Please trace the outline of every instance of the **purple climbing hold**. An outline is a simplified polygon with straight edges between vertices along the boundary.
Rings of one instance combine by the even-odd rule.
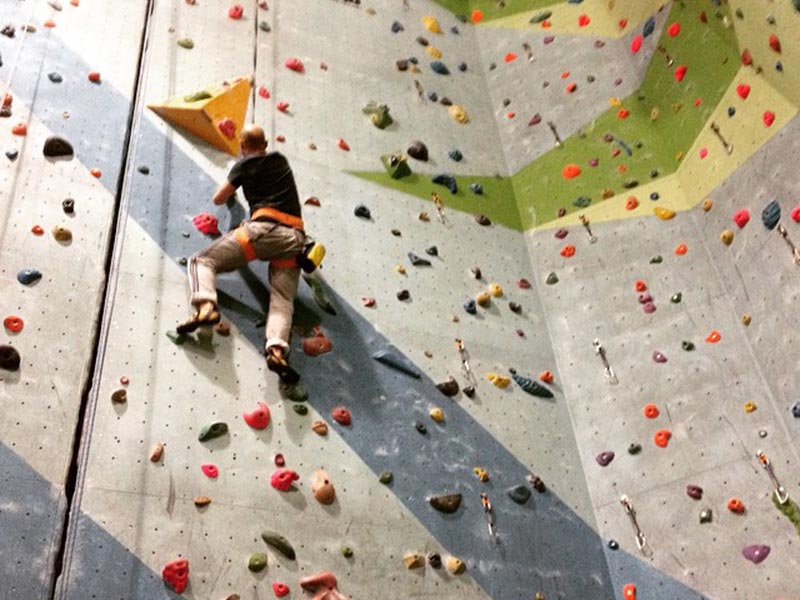
[[[555,41],[555,37],[553,36],[545,36],[543,39],[543,43],[544,45],[548,45]]]
[[[615,86],[617,86],[621,85],[623,81],[622,78],[617,78],[614,83]]]
[[[554,237],[558,239],[562,239],[566,238],[568,234],[568,230],[562,228],[562,229],[557,230],[554,235]]]
[[[542,119],[541,115],[537,112],[530,120],[528,123],[528,127],[537,125],[541,123]]]
[[[745,558],[756,564],[758,564],[762,562],[769,556],[771,549],[768,545],[750,545],[743,548],[742,553]]]
[[[600,159],[594,158],[589,161],[589,165],[592,167],[597,167],[599,164],[599,160]]]
[[[699,486],[691,484],[686,485],[686,492],[688,496],[696,500],[701,500],[703,493],[703,489]]]
[[[653,360],[657,363],[665,363],[667,362],[667,358],[664,354],[659,351],[654,351],[652,356]]]
[[[597,463],[601,466],[604,467],[608,466],[613,460],[616,454],[612,451],[604,451],[597,455],[596,458]]]

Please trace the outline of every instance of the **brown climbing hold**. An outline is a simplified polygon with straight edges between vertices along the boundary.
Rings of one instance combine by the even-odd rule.
[[[209,505],[212,501],[211,497],[203,496],[199,496],[192,499],[196,507],[201,508]]]
[[[149,457],[150,462],[155,463],[159,462],[163,455],[164,450],[164,446],[162,442],[157,442],[151,450]]]
[[[706,212],[710,211],[713,206],[713,202],[714,201],[709,198],[707,198],[703,200],[702,205],[702,209]]]
[[[118,389],[112,393],[111,399],[113,403],[118,404],[122,404],[126,403],[127,399],[127,391],[124,389]]]
[[[734,238],[734,232],[726,228],[720,235],[720,241],[727,246],[731,244]]]
[[[315,498],[318,502],[324,505],[331,505],[335,500],[335,489],[327,473],[323,470],[319,469],[314,472],[312,477],[311,488]]]
[[[751,413],[755,411],[757,407],[755,403],[753,402],[746,402],[743,407],[745,412],[747,413]]]
[[[749,313],[745,313],[742,317],[742,322],[745,326],[749,326],[750,325],[752,321],[752,317]]]
[[[466,569],[466,564],[460,559],[456,557],[450,556],[445,560],[445,565],[449,573],[453,575],[457,575],[463,573]]]
[[[431,506],[437,510],[444,513],[449,514],[455,513],[459,508],[462,498],[462,494],[450,494],[448,495],[434,496],[429,499]]]
[[[53,235],[56,240],[62,243],[68,243],[72,241],[72,235],[71,231],[67,228],[62,226],[56,226],[53,230]]]
[[[655,433],[654,438],[654,442],[658,447],[666,448],[669,442],[671,436],[671,432],[668,430],[660,430]]]
[[[334,421],[344,426],[349,426],[352,421],[350,411],[344,407],[340,406],[331,410],[331,415]]]
[[[458,394],[459,390],[459,385],[457,381],[451,376],[445,381],[437,384],[437,387],[445,396],[452,397]]]
[[[425,563],[425,557],[421,554],[417,552],[410,552],[405,554],[403,558],[403,562],[406,568],[410,570],[424,567]]]
[[[311,426],[312,431],[321,436],[327,435],[328,431],[328,425],[323,421],[315,421]]]
[[[476,296],[476,301],[478,305],[485,308],[488,307],[491,302],[491,297],[489,293],[485,291],[483,291]]]

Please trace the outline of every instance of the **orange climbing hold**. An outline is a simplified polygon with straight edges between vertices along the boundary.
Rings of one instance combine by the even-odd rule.
[[[639,292],[643,292],[647,290],[647,286],[645,282],[642,280],[636,280],[634,286],[636,291]]]
[[[623,600],[636,600],[637,596],[636,597],[637,587],[633,584],[626,584],[623,588],[622,592],[623,596]]]
[[[552,25],[550,21],[548,20],[544,20],[543,22],[542,20],[541,27],[544,29],[549,29]]]
[[[681,256],[685,255],[688,252],[688,248],[686,244],[683,243],[678,245],[674,251],[676,255]]]
[[[476,9],[472,11],[471,18],[471,19],[473,23],[480,23],[484,18],[484,14],[481,10]]]
[[[8,331],[13,333],[17,333],[21,332],[24,327],[24,322],[22,318],[17,316],[12,315],[5,318],[3,322],[5,327]]]
[[[626,204],[625,206],[626,210],[635,210],[639,205],[638,199],[636,197],[632,196],[627,199]]]
[[[574,256],[576,250],[574,245],[569,245],[569,244],[564,246],[560,252],[561,256],[566,257],[570,257]]]
[[[52,20],[46,20],[43,24],[44,27],[47,28],[54,28],[56,27],[56,23]]]
[[[507,63],[513,62],[518,57],[516,53],[510,52],[512,53],[507,53],[504,58],[504,61]]]
[[[25,136],[27,133],[27,125],[24,123],[19,123],[11,128],[12,134],[18,136]]]
[[[727,504],[727,508],[732,512],[740,514],[744,512],[745,508],[743,503],[740,499],[736,498],[731,498]]]
[[[582,171],[578,165],[574,164],[567,164],[562,170],[562,176],[566,179],[572,179],[580,175]]]
[[[565,91],[568,93],[572,93],[576,90],[577,86],[578,85],[574,81],[567,86],[566,85]]]
[[[711,343],[718,343],[721,339],[721,335],[719,331],[713,330],[705,339],[706,342]]]
[[[655,433],[654,438],[654,443],[658,446],[664,448],[668,447],[669,440],[671,437],[671,432],[668,430],[660,430]]]
[[[100,178],[102,175],[102,173],[100,169],[94,168],[96,169],[92,169],[90,172],[91,175],[96,178]]]
[[[101,77],[99,72],[90,72],[88,75],[88,80],[94,83],[98,83],[101,81]]]
[[[567,79],[571,74],[571,72],[569,71],[563,71],[561,75],[561,79]]]
[[[539,378],[542,382],[547,383],[549,384],[553,382],[554,378],[553,373],[549,371],[545,371],[541,373],[540,372]]]
[[[13,98],[12,94],[8,93],[5,93],[3,97],[2,107],[6,107],[11,106],[13,102]]]
[[[659,410],[655,404],[649,404],[644,407],[644,416],[649,419],[654,419],[658,417],[660,413]]]

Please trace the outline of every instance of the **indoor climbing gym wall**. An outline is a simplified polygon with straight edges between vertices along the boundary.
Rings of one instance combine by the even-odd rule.
[[[0,452],[0,600],[208,600],[428,598],[498,600],[800,600],[800,370],[798,321],[800,218],[800,0],[174,0],[0,0]],[[321,268],[300,278],[289,357],[301,382],[285,386],[266,366],[264,323],[270,300],[267,263],[257,260],[218,278],[220,323],[180,335],[176,326],[190,316],[187,273],[191,258],[249,218],[245,198],[215,206],[211,199],[236,160],[243,127],[262,125],[270,147],[288,157],[296,179],[307,235],[327,247]]]

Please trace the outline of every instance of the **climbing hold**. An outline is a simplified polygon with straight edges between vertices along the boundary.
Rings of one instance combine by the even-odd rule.
[[[638,199],[636,197],[632,196],[626,200],[626,202],[625,206],[626,210],[635,210],[639,205]]]
[[[647,38],[655,32],[656,22],[655,16],[650,16],[645,23],[643,29],[643,34],[642,32],[643,37]]]
[[[292,486],[293,482],[299,479],[299,475],[295,471],[288,469],[277,469],[271,476],[270,482],[272,487],[280,491],[288,491]]]
[[[417,160],[423,161],[427,161],[429,157],[427,146],[423,142],[419,141],[413,141],[407,149],[407,154],[413,158]]]
[[[720,239],[722,243],[729,246],[732,242],[734,238],[734,232],[730,230],[726,229],[720,235]]]
[[[27,125],[24,123],[18,123],[12,127],[11,131],[13,135],[22,137],[27,135]]]
[[[228,433],[228,425],[223,422],[215,422],[202,428],[198,438],[200,442],[205,442],[222,436]]]
[[[417,267],[428,266],[432,266],[430,261],[419,256],[412,252],[408,252],[408,257],[412,265]]]
[[[312,357],[316,357],[329,352],[332,350],[332,343],[330,339],[326,337],[319,326],[316,326],[314,335],[313,335],[303,340],[303,350],[305,354]]]
[[[494,385],[499,388],[504,389],[510,385],[511,379],[493,372],[489,372],[486,377],[489,381]]]
[[[640,33],[633,38],[633,39],[630,45],[631,52],[635,54],[639,52],[642,46],[643,42],[643,37]]]
[[[581,170],[579,166],[574,164],[567,164],[562,170],[562,177],[566,179],[573,179],[581,174]]]
[[[662,364],[667,362],[667,358],[664,354],[659,351],[654,351],[652,356],[653,360],[657,363],[662,363]]]
[[[622,595],[623,593],[623,600],[636,600],[637,598],[636,593],[638,588],[633,584],[627,584],[623,586]]]
[[[748,97],[751,90],[750,85],[746,84],[739,84],[736,88],[736,92],[739,97],[744,100]]]
[[[299,58],[293,57],[286,59],[284,65],[289,69],[296,72],[300,72],[300,73],[304,71],[304,64]]]
[[[24,322],[22,318],[17,316],[12,315],[5,318],[3,322],[4,326],[9,332],[14,333],[18,333],[22,331],[24,327]]]
[[[0,369],[12,372],[18,371],[20,367],[21,359],[19,352],[11,346],[5,345],[0,345]]]
[[[655,404],[649,404],[644,407],[644,416],[649,419],[654,419],[658,417],[660,413],[659,410]]]
[[[588,26],[591,22],[591,20],[589,16],[585,14],[581,14],[578,18],[578,23],[579,27],[584,27]]]
[[[405,30],[403,25],[399,22],[398,21],[394,21],[391,27],[391,31],[394,33],[398,33],[403,31]]]
[[[765,111],[762,116],[763,123],[766,127],[770,127],[773,123],[775,119],[775,113],[771,111]]]
[[[685,351],[693,351],[695,348],[695,344],[689,341],[683,341],[682,344],[682,349]]]
[[[446,568],[451,575],[457,575],[463,573],[466,569],[466,564],[460,559],[456,557],[451,556],[446,559],[445,564]]]
[[[777,53],[781,54],[781,44],[779,39],[776,34],[771,34],[769,38],[769,45],[772,50]]]
[[[440,61],[436,60],[431,62],[430,66],[431,70],[438,74],[443,75],[449,75],[450,72],[446,65]]]
[[[489,474],[488,470],[482,467],[473,467],[473,472],[476,476],[481,482],[489,482]]]
[[[511,373],[514,380],[523,390],[532,395],[543,398],[554,398],[553,393],[547,388],[530,378],[522,376],[516,373],[512,368]]]
[[[507,490],[507,494],[512,501],[520,505],[524,505],[529,499],[531,495],[531,491],[527,486],[523,485],[518,485]]]
[[[118,404],[122,404],[126,403],[127,399],[127,391],[124,389],[118,389],[113,392],[111,396],[112,403]]]
[[[332,419],[341,425],[345,426],[349,426],[352,421],[351,412],[346,408],[341,406],[331,410],[331,415]]]
[[[336,143],[337,141],[337,145],[341,150],[345,151],[349,151],[351,149],[350,148],[347,142],[342,138],[337,138]]]
[[[736,498],[732,498],[728,501],[727,506],[728,510],[735,513],[740,514],[745,512],[745,508],[743,503],[740,499]]]
[[[192,220],[196,228],[202,233],[208,235],[220,235],[220,231],[218,227],[218,218],[208,213],[204,212],[195,216]]]
[[[311,488],[315,498],[318,502],[324,505],[331,505],[335,500],[335,489],[328,475],[324,470],[318,469],[312,474]]]
[[[421,554],[417,552],[410,552],[405,554],[403,558],[403,562],[406,568],[410,570],[424,567],[425,563],[425,557]]]
[[[779,203],[775,199],[766,205],[762,212],[762,222],[768,230],[773,230],[777,225],[781,217],[781,208]],[[791,214],[792,219],[796,221],[800,220],[800,210],[797,210],[797,220],[794,209]]]
[[[477,223],[482,226],[488,226],[492,224],[491,220],[486,215],[479,213],[478,213],[474,215],[474,218]]]
[[[386,485],[390,484],[393,480],[393,473],[390,471],[383,471],[379,476],[379,482],[382,484]]]
[[[176,593],[180,594],[185,591],[188,583],[189,571],[189,561],[186,559],[179,559],[166,564],[162,571],[162,578]]]
[[[429,499],[429,502],[432,507],[438,511],[443,513],[450,514],[455,513],[459,508],[462,498],[462,494],[451,494],[447,495],[434,496]]]
[[[427,433],[427,428],[425,424],[421,421],[416,421],[414,426],[418,433],[422,434],[423,435]]]
[[[193,502],[197,508],[202,508],[208,506],[212,501],[211,497],[203,496],[198,496],[193,499]]]
[[[669,220],[675,217],[676,215],[675,211],[658,206],[653,209],[655,214],[659,219],[664,220]]]
[[[150,462],[155,463],[159,462],[163,455],[164,450],[164,446],[162,442],[157,442],[152,448],[149,457]]]
[[[701,500],[703,495],[703,489],[699,486],[691,484],[686,485],[686,492],[688,496],[696,500]]]
[[[74,199],[70,198],[66,198],[66,199],[62,201],[62,208],[65,214],[74,214],[74,209],[75,203]]]
[[[745,326],[749,326],[752,321],[752,317],[749,313],[745,313],[741,318],[742,322]]]
[[[445,396],[452,397],[458,394],[459,389],[459,385],[457,381],[451,376],[445,381],[437,384],[437,387]]]
[[[647,290],[647,286],[645,282],[642,280],[636,280],[634,283],[634,287],[637,292],[643,292]]]
[[[454,104],[449,107],[448,111],[451,117],[459,123],[461,124],[465,124],[469,122],[469,118],[467,112],[461,105]]]
[[[448,155],[452,160],[456,162],[460,162],[463,158],[463,155],[461,151],[457,149],[454,149],[450,151],[449,150]]]
[[[273,582],[272,586],[273,592],[277,598],[281,598],[287,596],[290,592],[290,588],[285,584],[281,582]]]
[[[269,425],[270,419],[270,411],[268,405],[262,402],[259,402],[256,409],[249,413],[243,413],[243,419],[247,424],[254,429],[261,430],[265,429]]]
[[[414,365],[403,356],[393,347],[389,347],[375,352],[372,356],[373,359],[385,365],[418,379],[422,376],[420,372]]]
[[[661,264],[663,261],[663,257],[660,255],[656,255],[649,260],[650,264]]]
[[[705,339],[706,342],[711,343],[716,343],[720,341],[721,339],[721,335],[719,331],[713,330]]]
[[[455,195],[458,191],[457,182],[454,176],[447,174],[439,174],[432,177],[431,181],[435,184],[440,185],[447,187],[450,192]]]
[[[63,226],[55,226],[53,230],[53,235],[54,239],[61,243],[65,244],[69,244],[72,240],[73,236],[71,231],[67,228]]]
[[[70,157],[74,155],[74,150],[71,144],[64,138],[56,136],[50,136],[45,141],[43,151],[44,156],[51,158],[62,157]]]
[[[25,269],[20,271],[17,275],[18,281],[24,285],[30,285],[34,283],[42,278],[42,273],[35,269]]]
[[[681,302],[682,298],[682,293],[679,292],[675,294],[670,299],[672,303],[677,304]]]
[[[261,537],[264,542],[280,553],[286,558],[290,560],[296,560],[296,553],[291,543],[284,536],[272,531],[266,530],[261,533]]]
[[[442,57],[442,52],[433,46],[427,46],[425,50],[427,54],[431,56],[432,58],[439,59]]]
[[[681,26],[679,22],[674,22],[668,27],[667,31],[670,37],[675,37],[679,34],[681,30]]]
[[[218,469],[216,465],[210,464],[202,464],[201,467],[202,472],[209,478],[213,479],[218,477],[219,473]]]
[[[642,449],[642,448],[641,444],[635,443],[631,443],[628,448],[628,453],[632,455],[636,455],[640,453]]]
[[[530,475],[528,478],[529,481],[534,490],[541,494],[545,493],[547,488],[545,484],[542,479],[538,476],[534,475]]]
[[[739,228],[743,228],[750,220],[750,212],[746,209],[740,209],[733,215],[733,220]]]
[[[255,553],[249,558],[248,565],[248,569],[253,572],[261,572],[267,567],[268,559],[267,555],[264,553]]]
[[[660,430],[655,433],[654,438],[654,443],[658,446],[663,448],[667,447],[671,434],[670,430]]]
[[[563,247],[560,252],[560,256],[568,258],[574,256],[575,252],[576,251],[575,246],[571,245],[568,244]]]
[[[434,408],[430,410],[429,415],[436,423],[442,423],[444,420],[444,411],[440,408]]]
[[[410,293],[408,290],[404,289],[399,291],[398,291],[396,295],[397,299],[401,301],[405,301],[409,299],[410,297]]]
[[[555,272],[550,272],[552,273],[549,273],[545,281],[546,284],[551,285],[558,283],[559,279]]]
[[[685,76],[688,69],[686,65],[679,65],[675,70],[674,75],[674,79],[678,82],[682,82]]]
[[[616,541],[612,539],[608,541],[607,546],[613,551],[615,551],[619,549],[619,545],[617,541]]]
[[[511,301],[510,303],[509,301],[509,306],[510,310],[516,314],[520,314],[522,311],[522,306],[518,303]]]
[[[596,456],[596,461],[600,466],[605,467],[609,465],[613,460],[616,454],[612,451],[604,451]]]
[[[756,404],[753,402],[746,402],[743,407],[746,413],[750,413],[754,412],[757,408]]]
[[[475,391],[475,387],[470,385],[470,386],[465,387],[464,386],[463,391],[466,396],[470,398],[474,397]]]
[[[93,83],[99,84],[101,81],[101,76],[99,72],[90,72],[88,75],[88,80]]]
[[[466,312],[473,315],[477,313],[477,303],[473,298],[464,303],[463,307]]]
[[[366,219],[371,219],[371,213],[369,209],[364,204],[359,204],[354,210],[355,216]]]
[[[688,251],[688,247],[685,243],[681,243],[676,247],[675,251],[674,251],[676,255],[681,256],[685,255]]]
[[[712,509],[707,508],[700,511],[699,516],[699,520],[701,524],[705,524],[710,523],[713,519],[713,513]]]
[[[743,548],[742,553],[745,558],[755,564],[759,564],[765,560],[769,555],[771,550],[770,546],[764,545],[749,545]]]

